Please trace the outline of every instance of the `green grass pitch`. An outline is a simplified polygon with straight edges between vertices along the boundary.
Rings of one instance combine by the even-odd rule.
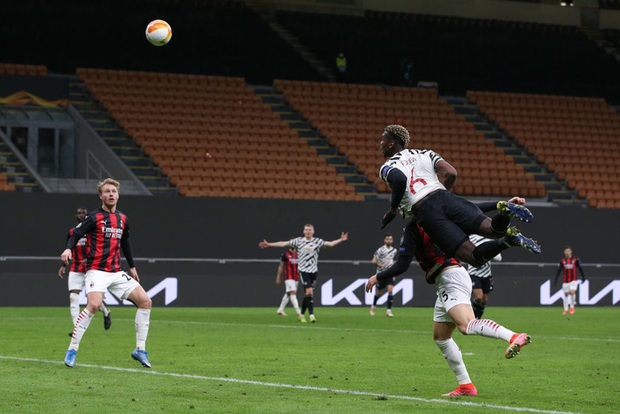
[[[299,324],[290,306],[286,317],[275,315],[275,308],[153,308],[148,347],[152,369],[145,369],[129,356],[135,345],[134,308],[112,308],[113,324],[109,331],[103,330],[102,315],[97,314],[82,342],[75,368],[66,368],[63,363],[71,328],[68,308],[0,308],[0,413],[74,413],[83,412],[180,413],[397,413],[404,412],[427,413],[620,413],[620,338],[617,307],[578,307],[574,315],[562,316],[560,306],[532,308],[489,307],[484,315],[514,331],[526,331],[532,335],[532,344],[524,348],[519,356],[509,361],[502,356],[507,344],[501,340],[455,334],[470,374],[479,391],[479,396],[450,399],[439,396],[452,390],[458,384],[432,339],[432,308],[394,308],[395,318],[386,318],[381,307],[373,318],[366,308],[316,308],[317,324]]]

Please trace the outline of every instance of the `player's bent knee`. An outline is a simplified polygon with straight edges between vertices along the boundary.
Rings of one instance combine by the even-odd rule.
[[[134,303],[138,308],[145,309],[152,309],[152,301],[148,295],[140,285],[138,288],[134,289],[134,291],[128,296],[128,300]]]

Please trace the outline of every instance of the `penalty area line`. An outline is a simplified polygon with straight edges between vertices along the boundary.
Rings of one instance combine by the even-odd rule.
[[[575,412],[548,410],[524,407],[506,406],[449,399],[429,398],[425,398],[403,395],[388,394],[364,391],[339,389],[324,387],[268,382],[233,378],[229,377],[215,377],[200,375],[156,371],[158,370],[127,368],[79,363],[77,367],[97,369],[121,372],[143,374],[167,377],[194,379],[209,381],[251,385],[257,386],[331,393],[347,395],[362,396],[420,402],[424,403],[489,408],[507,411],[549,414],[580,414]],[[60,365],[65,365],[62,361],[40,359],[0,355],[0,360],[7,360],[38,363]]]

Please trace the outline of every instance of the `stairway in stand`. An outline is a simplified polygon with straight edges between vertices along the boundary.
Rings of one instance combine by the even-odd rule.
[[[521,166],[528,175],[532,175],[536,181],[544,185],[546,193],[546,201],[563,205],[586,205],[585,201],[578,198],[576,191],[569,189],[566,182],[560,180],[552,173],[547,170],[544,164],[537,162],[536,157],[530,154],[502,129],[481,112],[477,105],[470,102],[465,98],[461,97],[450,97],[446,99],[450,105],[454,107],[455,111],[465,117],[467,121],[473,123],[476,129],[482,132],[486,138],[494,142],[495,146],[503,149],[504,153],[515,160],[516,163]]]
[[[246,6],[254,11],[271,29],[275,33],[281,38],[292,48],[311,66],[322,76],[327,80],[331,82],[336,82],[336,75],[334,70],[330,68],[323,62],[296,37],[277,21],[274,10],[267,7],[259,0],[245,0]]]
[[[295,111],[273,87],[269,86],[254,86],[255,93],[261,97],[263,101],[271,106],[273,111],[280,113],[281,119],[288,123],[291,128],[296,131],[300,138],[306,140],[309,146],[315,149],[318,155],[326,159],[327,163],[334,168],[335,172],[344,178],[346,183],[354,187],[361,199],[373,199],[378,197],[374,184],[368,182],[366,175],[358,172],[356,166],[348,160],[346,154],[341,154],[338,148],[330,144],[327,138],[321,136],[320,132],[311,126],[309,120],[305,119],[299,112]]]
[[[158,167],[153,164],[151,158],[145,155],[142,148],[137,146],[135,142],[97,102],[87,90],[82,82],[77,79],[70,82],[70,102],[118,156],[143,183],[153,195],[170,195],[175,197],[178,193],[177,188],[169,184],[168,179],[162,176]]]
[[[0,139],[0,183],[1,191],[34,192],[41,192],[42,189],[11,149]]]

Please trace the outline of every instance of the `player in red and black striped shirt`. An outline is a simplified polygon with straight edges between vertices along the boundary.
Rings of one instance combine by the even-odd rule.
[[[290,299],[290,301],[296,311],[298,318],[302,315],[299,306],[297,295],[297,289],[299,281],[298,259],[296,249],[291,247],[289,250],[282,254],[276,277],[276,285],[280,284],[282,279],[282,275],[284,275],[285,288],[285,293],[282,299],[280,306],[277,311],[278,315],[286,316],[284,309]]]
[[[76,226],[72,235],[68,240],[67,247],[61,254],[61,259],[66,265],[71,259],[73,250],[82,237],[87,236],[88,255],[87,259],[85,284],[87,299],[87,306],[79,315],[75,324],[71,342],[64,361],[67,366],[74,367],[80,342],[92,319],[103,300],[103,294],[108,290],[118,298],[131,301],[137,308],[135,320],[136,338],[136,348],[130,356],[147,368],[151,367],[145,347],[149,326],[152,301],[139,283],[139,276],[134,265],[129,234],[129,223],[126,215],[117,210],[120,182],[108,178],[98,184],[99,197],[102,202],[102,207],[90,213],[85,220]],[[129,266],[129,275],[121,270],[121,249]]]
[[[68,280],[68,285],[70,300],[70,312],[72,320],[74,326],[80,312],[79,305],[79,294],[84,288],[85,283],[86,263],[88,254],[87,237],[82,237],[77,243],[72,252],[73,258],[69,270]],[[110,312],[102,301],[99,310],[104,313],[104,329],[109,329],[111,325],[111,317]],[[83,222],[87,214],[86,208],[79,207],[76,211],[76,219],[78,223]],[[66,267],[63,263],[58,272],[58,277],[63,278],[66,271]],[[70,228],[67,238],[68,239],[74,234],[74,228]]]
[[[380,280],[400,275],[408,269],[414,257],[425,272],[426,282],[437,285],[437,298],[434,310],[434,323],[433,338],[459,382],[459,386],[451,392],[443,395],[448,397],[469,396],[477,396],[477,390],[470,378],[464,363],[460,349],[451,336],[456,328],[464,335],[477,335],[504,340],[510,343],[505,352],[505,357],[510,359],[517,355],[522,347],[530,343],[530,335],[523,333],[516,333],[489,319],[476,319],[471,304],[472,283],[469,275],[458,260],[447,255],[436,246],[420,225],[413,221],[405,229],[399,251],[399,257],[394,265],[370,277],[366,285],[366,292],[370,292]],[[509,202],[524,205],[525,200],[514,196]]]
[[[576,303],[576,292],[579,284],[577,272],[578,269],[581,276],[582,282],[585,281],[585,276],[579,260],[577,257],[573,257],[573,252],[571,246],[566,246],[564,249],[564,258],[561,259],[555,276],[554,283],[555,285],[560,274],[563,274],[563,281],[562,288],[564,293],[563,300],[563,314],[567,314],[570,306],[570,314],[573,314]]]

